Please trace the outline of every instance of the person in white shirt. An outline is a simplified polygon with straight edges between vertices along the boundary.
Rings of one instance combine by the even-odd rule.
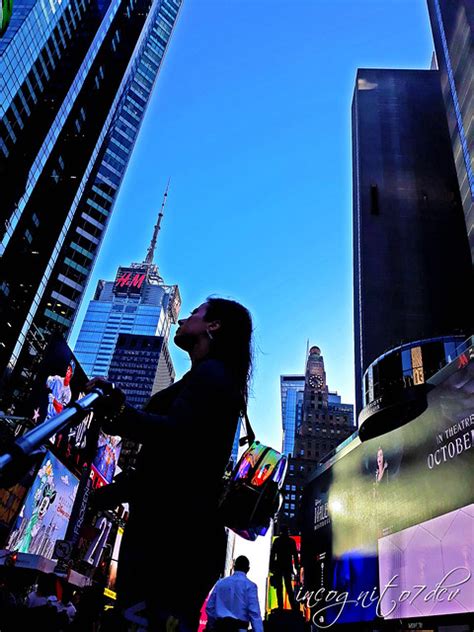
[[[223,632],[237,632],[241,630],[247,630],[250,621],[253,632],[263,632],[263,626],[258,598],[258,593],[256,584],[249,580],[246,575],[250,567],[248,558],[240,555],[234,562],[234,574],[217,582],[209,598],[206,608],[208,619],[208,630]]]
[[[63,620],[68,624],[72,623],[76,613],[76,608],[72,602],[73,592],[73,587],[69,584],[65,584],[63,587],[63,591],[61,600],[57,602],[56,606],[58,613],[63,613]]]

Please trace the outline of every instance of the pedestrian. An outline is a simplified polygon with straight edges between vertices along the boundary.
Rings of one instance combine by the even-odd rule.
[[[218,632],[237,632],[241,630],[247,630],[250,622],[253,632],[263,632],[263,626],[258,598],[257,585],[246,577],[250,567],[248,558],[244,556],[238,556],[234,563],[234,573],[230,576],[219,580],[215,586],[209,598],[206,609],[208,620],[207,630]]]
[[[103,494],[129,503],[130,511],[120,551],[117,579],[118,606],[126,619],[140,625],[147,619],[149,629],[163,630],[167,619],[173,616],[180,621],[180,631],[197,630],[200,609],[211,587],[219,577],[225,558],[225,530],[217,511],[222,479],[231,451],[239,417],[246,411],[251,365],[252,320],[248,310],[237,302],[220,298],[210,298],[180,321],[174,339],[176,345],[188,353],[192,367],[178,382],[152,396],[142,412],[125,403],[123,393],[101,378],[93,378],[86,386],[87,392],[98,386],[107,394],[101,412],[108,420],[102,424],[107,433],[135,440],[142,444],[135,471],[114,485],[116,492]]]
[[[285,586],[292,610],[299,612],[299,606],[295,598],[292,586],[292,577],[295,571],[297,577],[299,574],[299,563],[297,547],[294,539],[290,537],[288,526],[284,525],[281,529],[281,535],[276,538],[272,546],[270,558],[270,571],[273,573],[272,584],[276,587],[278,608],[284,609],[283,590],[283,581]]]
[[[57,602],[56,607],[58,612],[61,616],[63,624],[65,627],[70,625],[74,619],[76,612],[76,608],[73,603],[73,597],[74,589],[70,584],[66,583],[63,586],[61,599]]]

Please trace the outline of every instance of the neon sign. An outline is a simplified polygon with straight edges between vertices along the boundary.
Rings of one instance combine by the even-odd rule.
[[[139,292],[142,288],[147,277],[147,273],[143,269],[125,268],[119,268],[117,274],[114,286],[114,292],[132,293]]]
[[[137,273],[132,276],[132,272],[127,272],[117,279],[116,283],[116,287],[135,287],[140,288],[144,281],[146,276],[145,274],[139,274]]]

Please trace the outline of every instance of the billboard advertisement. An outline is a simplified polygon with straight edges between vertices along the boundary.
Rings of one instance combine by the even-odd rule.
[[[89,379],[62,336],[54,335],[48,346],[43,360],[39,368],[37,378],[25,403],[18,413],[30,418],[37,425],[57,415],[72,402],[84,396],[84,387]],[[75,474],[79,475],[85,462],[90,462],[94,455],[97,442],[98,431],[92,432],[91,427],[93,413],[91,413],[78,424],[53,436],[50,441],[51,449]]]
[[[15,526],[15,522],[30,487],[36,475],[37,465],[32,467],[30,471],[15,484],[8,488],[0,488],[0,548],[3,548],[10,532]]]
[[[99,487],[111,483],[115,474],[121,450],[121,437],[108,435],[101,431],[99,435],[97,451],[92,464],[92,475],[95,480],[94,487]]]
[[[132,268],[119,267],[117,273],[114,283],[113,289],[113,293],[117,295],[140,296],[146,285],[148,270],[147,265],[142,267],[130,267]]]
[[[425,545],[433,536],[441,540],[440,525],[446,526],[451,519],[466,526],[471,518],[474,495],[473,441],[474,437],[474,364],[473,360],[459,364],[460,368],[435,387],[428,395],[428,406],[425,412],[404,426],[363,443],[356,439],[320,469],[306,487],[303,499],[302,562],[304,569],[304,585],[296,597],[311,610],[313,623],[323,628],[334,624],[388,618],[392,615],[391,606],[395,593],[402,602],[413,589],[410,582],[422,583],[424,563],[429,557]],[[434,611],[465,613],[472,606],[466,596],[470,586],[460,575],[472,573],[472,552],[467,541],[471,532],[456,526],[459,537],[450,540],[449,554],[444,557],[445,565],[433,570],[440,577],[425,574],[426,581],[438,583],[459,564],[469,569],[447,577],[459,582],[459,596],[445,609],[438,605]],[[413,545],[405,555],[403,542],[416,534]],[[403,577],[397,570],[403,566],[404,560],[409,565]],[[427,586],[425,597],[435,586]],[[393,586],[386,583],[393,579]],[[401,611],[408,612],[406,605]]]
[[[47,451],[17,518],[15,526],[10,535],[7,546],[8,549],[20,552],[40,555],[52,559],[55,542],[64,538],[78,487],[78,480],[51,452]]]
[[[474,556],[474,503],[468,506],[443,515],[380,539],[378,546],[380,584],[386,588],[384,600],[388,606],[383,616],[387,619],[395,619],[448,614],[468,613],[474,611],[474,579],[472,571]]]

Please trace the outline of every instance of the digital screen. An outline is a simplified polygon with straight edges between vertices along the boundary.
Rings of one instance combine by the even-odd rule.
[[[44,358],[38,371],[38,375],[32,387],[31,394],[21,409],[20,414],[30,418],[37,425],[56,416],[70,404],[84,396],[84,388],[89,379],[62,336],[54,335],[46,350]],[[92,412],[78,424],[56,434],[50,439],[51,449],[67,466],[79,475],[85,462],[90,462],[95,452],[98,431],[91,432]]]
[[[474,500],[473,440],[474,436],[474,361],[454,372],[428,394],[428,406],[423,414],[398,429],[363,443],[356,438],[306,486],[303,499],[302,562],[304,569],[304,590],[301,594],[301,603],[310,604],[313,622],[322,627],[338,623],[372,620],[386,611],[379,607],[385,588],[386,575],[379,578],[378,544],[416,525],[420,527],[431,520],[469,506]],[[461,539],[456,543],[461,556],[464,544]],[[440,567],[437,580],[441,582],[443,573]],[[331,600],[323,603],[329,594]],[[466,612],[459,606],[458,612]]]
[[[100,432],[98,443],[97,452],[92,464],[94,474],[102,479],[102,484],[107,484],[112,482],[119,459],[121,447],[121,438],[117,436],[113,436]]]
[[[474,579],[472,571],[474,556],[474,504],[443,515],[380,539],[378,544],[380,584],[386,588],[382,604],[382,611],[385,619],[406,618],[447,614],[468,613],[474,611]]]
[[[21,480],[14,485],[8,488],[0,488],[0,548],[3,548],[7,538],[15,524],[15,521],[22,506],[33,481],[36,473],[37,466],[34,466]]]
[[[78,486],[78,480],[51,452],[47,451],[24,502],[8,541],[7,548],[18,552],[35,554],[52,559],[55,541],[64,539]]]

